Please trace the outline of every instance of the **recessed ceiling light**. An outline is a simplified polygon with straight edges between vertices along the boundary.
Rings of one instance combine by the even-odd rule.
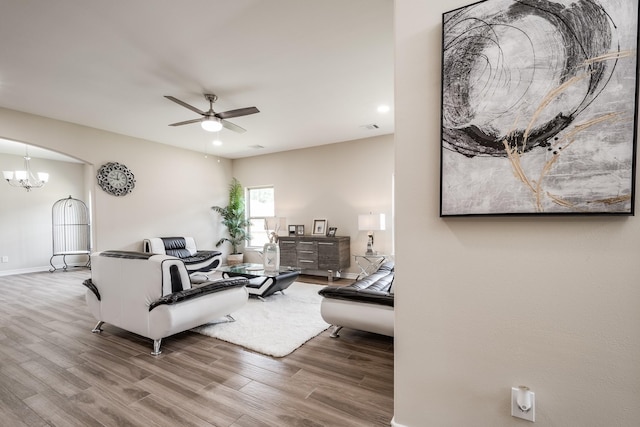
[[[377,107],[377,111],[380,113],[386,113],[390,111],[390,107],[387,105],[381,105]]]
[[[215,140],[213,140],[212,143],[214,146],[219,146],[223,145],[222,141],[218,139]]]

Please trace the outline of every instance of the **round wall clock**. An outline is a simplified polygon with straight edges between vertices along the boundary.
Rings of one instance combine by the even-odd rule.
[[[100,167],[98,171],[97,178],[99,186],[106,192],[115,196],[123,196],[132,191],[135,186],[135,180],[134,175],[125,165],[115,162],[109,162]]]

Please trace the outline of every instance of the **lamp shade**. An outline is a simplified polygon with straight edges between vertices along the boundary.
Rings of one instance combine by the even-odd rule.
[[[359,230],[364,231],[372,231],[385,230],[385,215],[381,213],[379,214],[363,214],[359,215],[358,220],[358,226]]]
[[[219,119],[213,118],[211,119],[207,119],[202,121],[201,123],[201,127],[205,130],[211,132],[216,132],[221,130],[223,126]]]

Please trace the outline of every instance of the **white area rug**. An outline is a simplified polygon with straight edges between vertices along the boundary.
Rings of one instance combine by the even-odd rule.
[[[214,324],[195,328],[193,331],[239,345],[257,352],[276,357],[282,357],[289,354],[309,340],[327,329],[330,325],[323,320],[320,313],[320,305],[322,298],[318,293],[322,286],[297,282],[294,282],[283,295],[279,292],[268,297],[263,301],[253,297],[239,310],[231,314],[236,320],[235,322]]]

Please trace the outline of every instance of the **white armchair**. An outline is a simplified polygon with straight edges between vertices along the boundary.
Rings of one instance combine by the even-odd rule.
[[[173,256],[121,251],[105,251],[91,254],[92,277],[83,283],[87,287],[86,300],[89,310],[99,322],[92,332],[100,332],[104,322],[154,340],[152,356],[160,354],[160,347],[162,338],[202,325],[227,316],[230,321],[234,319],[229,315],[248,301],[248,293],[246,289],[247,279],[235,278],[205,283],[192,289],[185,263]]]

